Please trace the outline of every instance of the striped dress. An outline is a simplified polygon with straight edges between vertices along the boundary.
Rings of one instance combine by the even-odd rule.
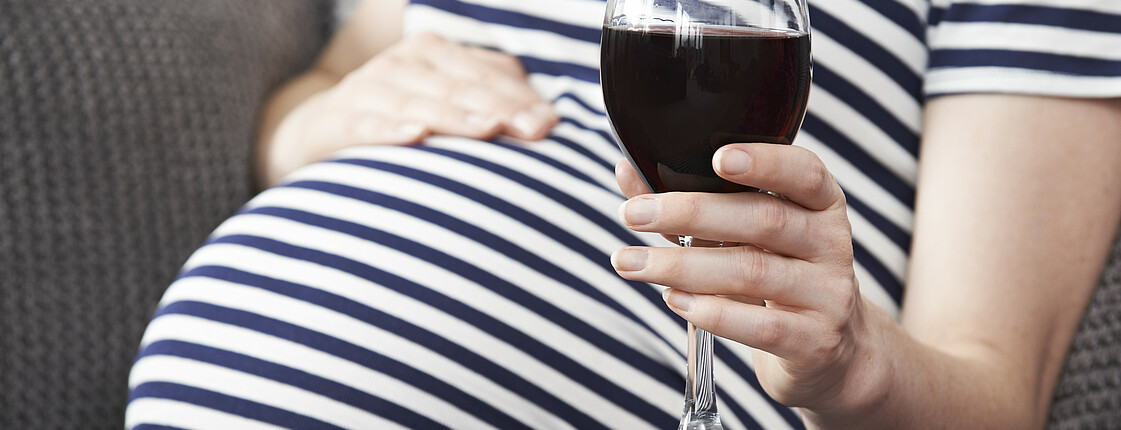
[[[167,291],[146,333],[130,379],[131,397],[126,419],[129,428],[451,428],[674,429],[683,400],[685,327],[662,303],[658,286],[621,280],[609,264],[609,254],[626,245],[669,246],[662,238],[632,233],[620,225],[615,212],[622,201],[611,168],[622,156],[611,137],[599,86],[598,49],[604,2],[595,0],[414,0],[406,12],[406,33],[429,31],[466,43],[495,48],[520,57],[535,88],[563,118],[546,141],[529,143],[502,138],[487,142],[438,135],[415,147],[359,147],[293,173],[285,184],[262,193],[216,230]],[[893,313],[898,312],[910,239],[922,110],[925,99],[943,94],[989,92],[1096,97],[1121,97],[1121,3],[1113,0],[824,0],[811,2],[815,71],[808,113],[796,143],[818,153],[847,193],[857,272],[863,295]],[[719,339],[715,348],[718,407],[728,429],[801,429],[798,413],[768,398],[753,374],[749,348]]]

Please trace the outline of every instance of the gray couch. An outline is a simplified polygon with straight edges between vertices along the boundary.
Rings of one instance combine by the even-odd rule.
[[[251,154],[257,110],[270,90],[307,66],[324,43],[332,24],[333,3],[327,0],[0,0],[0,429],[122,428],[128,373],[143,331],[162,293],[182,263],[216,225],[252,196]]]

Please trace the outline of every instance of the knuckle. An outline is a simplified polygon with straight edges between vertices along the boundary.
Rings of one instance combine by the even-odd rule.
[[[770,268],[767,260],[763,254],[752,247],[741,246],[734,248],[735,263],[731,265],[737,271],[736,274],[737,289],[739,293],[750,296],[757,288],[753,288],[769,275]]]
[[[788,231],[791,222],[787,207],[775,199],[764,200],[768,203],[761,203],[755,206],[758,212],[757,214],[759,233],[764,239],[773,239],[781,236]]]
[[[684,199],[685,206],[683,204],[684,214],[683,220],[687,222],[691,225],[698,223],[704,218],[704,211],[696,198],[688,197]]]
[[[832,300],[835,305],[840,311],[841,316],[846,320],[853,312],[858,303],[862,298],[859,289],[858,283],[853,279],[847,277],[841,278],[837,281],[838,285],[832,288],[834,291]]]
[[[835,311],[821,317],[819,330],[814,355],[821,360],[835,360],[841,358],[848,350],[847,340],[849,336],[851,316],[861,297],[855,282],[841,281],[830,287],[831,291],[830,298],[832,307]]]
[[[854,262],[852,228],[847,217],[841,216],[836,218],[821,220],[821,224],[815,230],[816,242],[820,244],[817,257],[813,260],[833,263],[839,267],[852,269]]]
[[[848,349],[845,341],[847,337],[846,333],[848,329],[846,324],[826,323],[817,336],[816,347],[813,354],[815,359],[822,363],[826,363],[835,361],[841,358]]]
[[[781,319],[773,313],[767,312],[760,315],[755,323],[754,329],[758,344],[753,346],[763,349],[772,348],[780,344],[784,337],[788,335],[785,330],[785,325]]]
[[[516,70],[522,70],[522,63],[514,56],[503,52],[481,47],[470,47],[469,49],[475,56],[491,66],[495,66],[501,69]]]
[[[515,57],[504,53],[493,51],[482,48],[478,48],[478,52],[485,58],[489,59],[491,64],[503,70],[512,71],[523,71],[522,63]]]
[[[682,259],[685,258],[685,250],[671,248],[664,251],[660,249],[652,249],[650,253],[650,261],[647,266],[646,270],[652,276],[670,283],[675,279],[683,278],[686,266],[682,263]]]
[[[836,203],[837,207],[843,211],[847,211],[847,197],[844,191],[840,189],[839,184],[836,188]],[[835,179],[831,177],[830,181],[835,183]]]
[[[716,305],[714,306],[706,306],[703,311],[696,314],[700,316],[701,320],[695,322],[698,327],[704,328],[711,333],[724,333],[730,325],[731,327],[730,316],[723,306]]]
[[[665,199],[663,206],[667,211],[665,220],[668,226],[678,229],[687,228],[698,223],[703,217],[703,211],[702,207],[694,196],[682,193],[667,193]],[[676,233],[680,233],[685,230],[680,230]]]
[[[516,78],[521,79],[526,79],[527,73],[522,64],[521,61],[513,57],[506,57],[505,61],[509,64],[504,65],[503,67],[507,68]]]
[[[501,55],[499,60],[504,66],[519,72],[524,73],[524,67],[520,60],[515,57],[507,55]]]
[[[803,186],[805,191],[810,194],[817,195],[829,191],[833,181],[832,176],[823,163],[819,160],[815,158],[815,162],[810,163],[808,170],[806,172]]]
[[[819,339],[818,346],[814,354],[819,362],[826,363],[836,361],[839,357],[843,355],[844,348],[843,343],[843,336],[837,331],[831,329],[820,334]]]

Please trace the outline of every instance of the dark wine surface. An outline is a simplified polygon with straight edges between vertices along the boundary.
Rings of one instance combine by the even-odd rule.
[[[750,189],[719,178],[712,169],[712,156],[717,149],[728,143],[755,142],[790,144],[798,131],[806,109],[811,77],[810,41],[807,33],[732,27],[701,27],[691,34],[675,35],[673,27],[642,29],[605,27],[602,38],[601,79],[608,113],[624,151],[653,192],[681,191],[736,192]]]

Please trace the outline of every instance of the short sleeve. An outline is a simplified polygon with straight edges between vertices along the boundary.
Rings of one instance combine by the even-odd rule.
[[[928,43],[931,55],[923,86],[926,97],[964,93],[1003,93],[1096,98],[1121,97],[1121,0],[933,0],[929,16]]]

